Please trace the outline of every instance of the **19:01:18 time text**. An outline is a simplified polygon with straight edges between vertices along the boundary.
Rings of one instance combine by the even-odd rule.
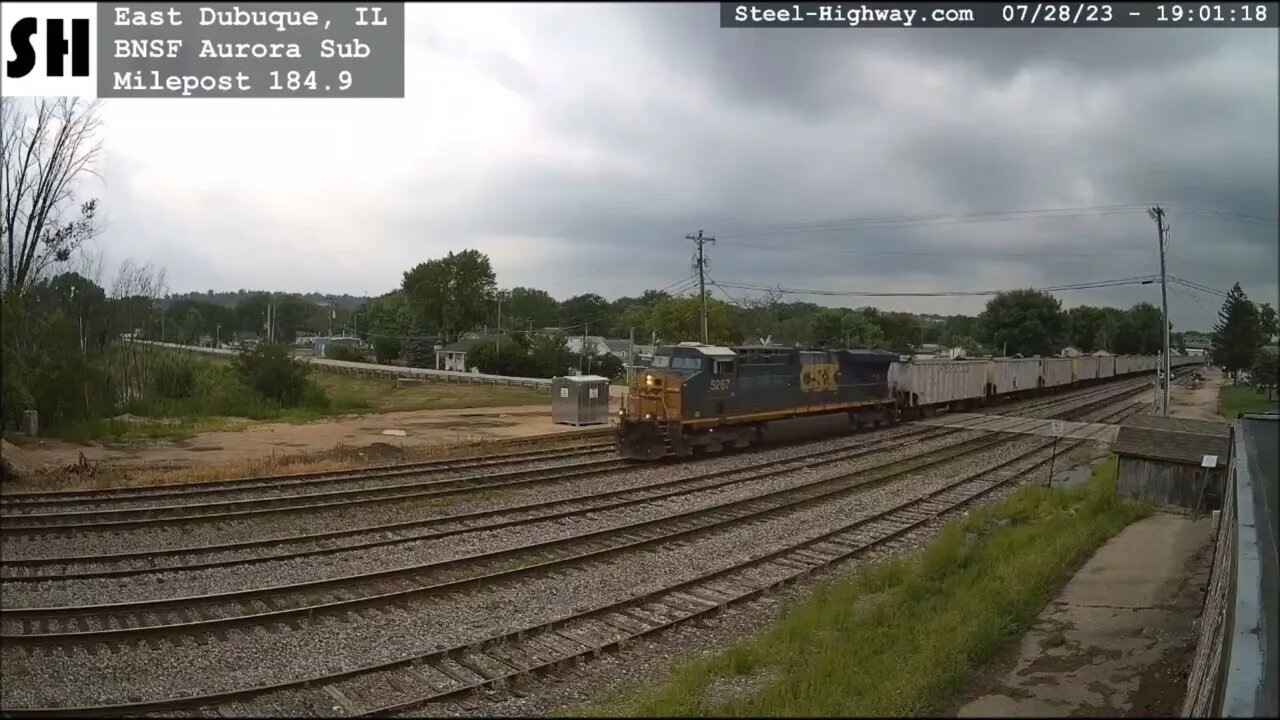
[[[1222,5],[1192,5],[1187,7],[1176,4],[1172,5],[1157,5],[1157,21],[1162,22],[1192,20],[1198,20],[1202,22],[1222,22],[1228,19]],[[1241,19],[1245,22],[1265,22],[1267,18],[1267,7],[1263,5],[1251,5],[1243,4],[1238,6],[1241,13]],[[1229,12],[1231,22],[1236,19],[1236,10],[1234,6]]]
[[[313,91],[327,91],[334,89],[327,85],[322,88],[318,84],[315,71],[302,72],[293,70],[282,73],[276,69],[268,72],[271,79],[268,89],[274,91],[297,91],[303,88]],[[338,73],[339,84],[336,89],[343,92],[352,86],[353,80],[351,72],[347,70],[343,70]]]

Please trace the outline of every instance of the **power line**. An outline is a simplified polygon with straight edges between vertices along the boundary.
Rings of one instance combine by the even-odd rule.
[[[1019,257],[1038,258],[1053,258],[1092,257],[1126,255],[1140,255],[1146,252],[1138,250],[1113,250],[1105,252],[1078,252],[988,251],[959,249],[944,251],[917,251],[865,250],[841,248],[828,245],[806,245],[806,249],[817,250],[839,254],[866,256],[977,257],[1015,258]],[[795,246],[777,245],[754,243],[733,242],[726,246],[732,248],[743,248],[795,252]],[[1123,238],[1095,238],[1109,241],[1132,238],[1134,236],[1127,236]],[[880,239],[876,242],[893,242],[893,240]]]
[[[967,291],[899,292],[846,291],[801,289],[797,288],[772,287],[726,282],[722,282],[723,286],[737,289],[767,292],[778,292],[783,294],[851,297],[945,297],[968,296],[987,296],[1010,292],[1010,289]],[[1066,291],[1139,284],[1149,284],[1159,279],[1158,274],[1125,278],[1034,288],[1018,288],[1043,292]]]
[[[870,227],[886,227],[920,225],[939,225],[1050,219],[1136,213],[1145,210],[1145,205],[1112,205],[1106,206],[992,212],[885,217],[848,218],[807,223],[783,224],[758,228],[731,229],[720,234],[720,239],[758,236],[800,234],[833,230]]]

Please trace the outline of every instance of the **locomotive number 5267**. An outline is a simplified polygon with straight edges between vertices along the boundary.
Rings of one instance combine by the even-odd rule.
[[[730,379],[726,378],[721,379],[712,379],[709,383],[709,389],[713,392],[718,392],[728,390],[730,383]]]

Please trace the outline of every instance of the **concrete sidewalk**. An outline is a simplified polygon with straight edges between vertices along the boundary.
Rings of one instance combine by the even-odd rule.
[[[1132,525],[1110,540],[1080,569],[1015,648],[980,674],[975,690],[962,699],[955,714],[960,717],[1176,716],[1180,709],[1195,643],[1194,626],[1208,583],[1212,544],[1211,521],[1168,514],[1157,514]]]

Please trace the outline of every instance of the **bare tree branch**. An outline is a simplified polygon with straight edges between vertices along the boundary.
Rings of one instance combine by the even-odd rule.
[[[0,241],[5,246],[0,281],[6,290],[23,291],[55,263],[67,261],[80,245],[97,233],[95,199],[80,204],[77,218],[67,220],[68,208],[76,206],[76,182],[83,174],[93,175],[103,147],[96,135],[101,126],[98,101],[86,102],[78,98],[39,99],[32,102],[4,97],[0,102],[0,181],[4,196],[0,208]]]

